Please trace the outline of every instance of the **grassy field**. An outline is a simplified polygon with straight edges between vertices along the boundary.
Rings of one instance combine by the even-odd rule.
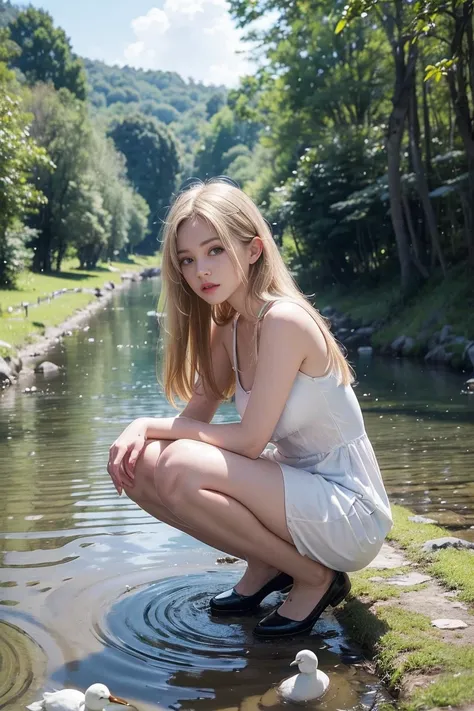
[[[28,317],[25,317],[24,312],[8,313],[8,307],[17,307],[23,302],[36,304],[39,297],[43,298],[61,289],[85,288],[89,289],[100,288],[107,282],[121,283],[120,274],[124,272],[139,271],[146,267],[158,266],[160,262],[159,255],[152,256],[132,256],[128,262],[113,262],[109,264],[99,264],[94,270],[78,270],[76,260],[64,261],[62,271],[48,275],[37,274],[29,271],[22,273],[19,277],[16,290],[0,290],[0,339],[18,347],[30,343],[37,335],[43,335],[47,327],[58,326],[74,313],[96,299],[95,294],[85,293],[67,293],[29,309]]]

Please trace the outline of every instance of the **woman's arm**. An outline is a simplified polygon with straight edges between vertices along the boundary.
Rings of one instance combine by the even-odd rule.
[[[119,494],[122,492],[123,475],[128,476],[127,484],[133,485],[133,474],[129,474],[134,468],[137,460],[144,447],[147,440],[152,439],[176,440],[180,437],[177,427],[173,431],[168,427],[159,429],[155,426],[148,427],[148,423],[157,423],[176,422],[182,419],[197,423],[209,423],[221,401],[200,383],[198,383],[190,400],[183,411],[178,417],[166,419],[138,418],[131,423],[110,447],[107,469]],[[211,337],[211,354],[213,374],[218,388],[223,390],[227,388],[233,376],[232,366],[224,344],[225,327],[218,327],[212,324]],[[127,469],[121,471],[124,457],[128,458]]]
[[[287,302],[280,304],[276,304],[266,316],[262,324],[259,352],[254,384],[244,416],[240,423],[220,424],[207,424],[185,415],[175,418],[151,419],[146,422],[148,437],[155,439],[192,439],[207,443],[256,459],[267,444],[280,417],[292,387],[296,374],[307,355],[309,347],[316,348],[323,367],[327,359],[326,345],[322,334],[315,347],[313,338],[309,338],[308,314],[296,305]]]

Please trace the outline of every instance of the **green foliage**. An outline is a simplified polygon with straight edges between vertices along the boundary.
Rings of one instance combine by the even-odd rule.
[[[211,118],[222,109],[225,103],[225,97],[221,94],[213,94],[206,103],[206,108],[207,118],[209,119]]]
[[[22,53],[11,62],[26,76],[29,83],[44,82],[51,81],[57,89],[66,88],[80,99],[86,99],[86,79],[82,63],[72,52],[69,40],[63,29],[54,27],[53,18],[45,11],[30,7],[19,13],[9,27],[12,41],[20,47]]]
[[[44,199],[40,191],[33,187],[29,180],[35,167],[41,164],[46,170],[51,168],[45,151],[40,149],[32,139],[29,131],[28,118],[22,109],[20,101],[0,87],[0,219],[2,231],[6,229],[14,218],[22,217],[28,212],[37,207]]]
[[[50,164],[45,151],[38,147],[30,135],[29,126],[29,117],[25,114],[20,101],[13,93],[12,88],[1,82],[0,87],[0,285],[13,285],[15,274],[22,268],[25,255],[24,246],[26,231],[22,229],[20,220],[46,202],[41,190],[33,185],[33,171],[37,168],[50,169]],[[9,78],[6,72],[3,76]]]
[[[157,230],[157,218],[162,216],[176,186],[177,176],[180,170],[180,162],[177,143],[166,127],[150,117],[137,115],[127,117],[117,123],[110,129],[109,133],[119,151],[125,156],[127,163],[127,175],[132,184],[147,202],[150,209],[150,232],[149,245],[155,244],[153,252],[156,248]]]
[[[432,277],[440,263],[443,274],[468,258],[474,264],[474,138],[472,131],[474,108],[469,76],[473,61],[472,27],[473,3],[416,2],[360,0],[287,3],[282,0],[230,0],[232,14],[241,27],[249,29],[255,20],[272,15],[273,23],[264,22],[246,36],[256,41],[265,60],[254,77],[245,77],[238,89],[229,92],[228,104],[237,119],[250,118],[261,123],[260,147],[267,151],[267,162],[253,179],[248,175],[246,187],[264,208],[305,291],[319,286],[359,284],[372,287],[392,279],[398,272],[404,294],[414,284]],[[246,171],[246,159],[239,157],[236,169]],[[460,154],[459,161],[446,157]]]
[[[226,87],[207,86],[192,80],[185,82],[177,73],[136,69],[131,67],[109,66],[101,62],[85,59],[84,63],[86,68],[90,90],[89,98],[96,110],[110,122],[138,113],[153,117],[172,128],[174,134],[182,145],[184,154],[183,165],[189,174],[192,169],[193,155],[197,148],[203,126],[207,123],[209,117],[225,104],[227,93]]]
[[[197,175],[203,179],[223,174],[233,177],[230,169],[233,162],[240,156],[245,156],[250,160],[250,152],[255,144],[259,125],[249,121],[239,121],[229,106],[225,106],[213,116],[204,133],[202,143],[195,157],[195,168]],[[248,161],[240,161],[240,165],[233,167],[241,171],[243,165],[248,167]]]
[[[10,2],[10,0],[0,0],[0,28],[6,27],[9,23],[13,21],[17,15],[19,11],[17,7]]]
[[[30,266],[32,258],[32,251],[27,247],[27,243],[31,241],[36,235],[36,231],[23,225],[19,220],[12,223],[11,227],[7,228],[5,232],[0,238],[0,258],[2,267],[0,270],[0,284],[2,288],[12,288],[16,286],[18,275]]]
[[[282,188],[276,188],[274,193],[281,198],[270,201],[274,211],[272,216],[282,230],[288,229],[296,238],[299,243],[297,258],[295,265],[305,288],[309,288],[316,268],[322,284],[341,283],[346,285],[357,279],[372,279],[374,274],[381,266],[383,255],[388,249],[386,235],[388,230],[379,229],[386,219],[382,204],[378,203],[365,214],[363,222],[352,219],[353,214],[334,209],[349,190],[360,190],[367,186],[383,165],[384,157],[382,151],[373,146],[367,132],[354,130],[332,136],[332,141],[327,141],[316,149],[306,149],[293,176]],[[354,241],[354,231],[358,237]]]

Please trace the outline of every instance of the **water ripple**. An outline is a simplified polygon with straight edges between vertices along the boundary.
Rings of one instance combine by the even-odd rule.
[[[172,674],[178,669],[217,670],[242,668],[246,663],[243,655],[248,636],[241,624],[231,624],[213,619],[208,612],[209,592],[209,575],[196,574],[177,578],[167,578],[124,594],[104,619],[94,619],[93,624],[94,632],[102,643],[141,660],[145,659]],[[228,584],[233,585],[234,577],[229,577]],[[219,582],[227,582],[219,575]]]
[[[44,652],[24,631],[15,626],[0,620],[0,708],[13,703],[24,695],[34,680],[43,673],[44,661]]]

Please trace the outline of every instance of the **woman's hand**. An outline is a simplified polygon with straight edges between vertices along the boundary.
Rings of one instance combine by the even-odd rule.
[[[147,437],[147,422],[146,418],[138,418],[131,423],[114,442],[109,450],[109,458],[107,466],[107,470],[119,495],[122,495],[123,485],[133,486],[133,482],[134,476],[133,471],[137,460],[145,445]]]

